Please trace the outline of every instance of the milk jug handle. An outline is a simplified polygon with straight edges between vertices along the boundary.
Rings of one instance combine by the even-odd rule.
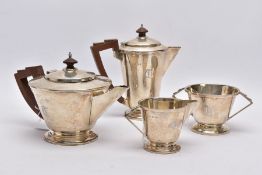
[[[31,89],[28,84],[28,77],[31,77],[36,78],[41,77],[45,75],[42,66],[36,66],[32,67],[26,67],[26,68],[22,70],[18,70],[14,75],[18,86],[25,100],[30,107],[41,119],[43,118],[38,107],[36,100],[33,94]]]
[[[245,94],[240,91],[239,94],[240,95],[244,97],[248,102],[249,100],[249,105],[248,103],[245,107],[241,108],[241,109],[230,116],[229,115],[228,120],[231,119],[238,114],[244,110],[248,107],[252,105],[253,103],[252,99],[250,98]]]
[[[111,49],[116,52],[120,51],[119,50],[118,40],[116,39],[111,39],[109,40],[104,40],[104,42],[97,43],[93,43],[93,44],[90,48],[95,62],[98,70],[101,75],[104,76],[108,77],[108,75],[105,69],[103,62],[101,58],[100,51],[107,50],[107,49]],[[121,96],[118,100],[119,103],[125,104],[125,99]],[[112,88],[115,86],[111,85],[110,88]]]
[[[144,132],[131,120],[126,114],[125,117],[137,130],[143,135],[144,135]],[[130,113],[131,112],[133,111],[131,110],[135,110],[139,108],[139,106],[136,107],[132,109],[131,109]]]

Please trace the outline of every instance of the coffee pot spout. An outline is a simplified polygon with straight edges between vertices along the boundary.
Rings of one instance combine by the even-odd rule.
[[[179,47],[168,47],[167,52],[166,50],[165,62],[163,68],[165,74],[166,69],[167,70],[171,63],[175,58],[181,48],[182,47],[177,46]]]
[[[91,119],[94,123],[96,121],[107,108],[108,107],[113,104],[116,100],[120,98],[121,96],[128,88],[127,86],[115,86],[115,87],[111,89],[107,92],[103,94],[96,96],[93,97],[91,112]]]

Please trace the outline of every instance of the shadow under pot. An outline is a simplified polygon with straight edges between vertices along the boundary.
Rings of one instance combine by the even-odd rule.
[[[150,37],[146,34],[148,31],[143,25],[135,31],[139,34],[137,37],[129,41],[123,42],[119,45],[117,39],[106,40],[103,42],[98,43],[94,43],[91,47],[92,54],[99,72],[103,76],[108,76],[108,75],[103,63],[103,59],[101,57],[100,52],[107,49],[112,49],[115,57],[120,61],[121,68],[124,82],[129,88],[126,94],[118,99],[119,102],[126,105],[130,109],[125,112],[125,115],[133,119],[141,119],[141,115],[140,110],[136,108],[139,100],[146,98],[153,97],[158,97],[160,92],[160,88],[162,79],[168,68],[172,62],[181,48],[178,46],[166,47],[158,41]]]
[[[196,101],[192,100],[183,100],[171,98],[148,98],[138,102],[140,110],[142,114],[144,127],[144,131],[141,130],[130,118],[126,116],[126,119],[143,135],[144,139],[144,149],[150,152],[164,154],[175,153],[179,151],[181,147],[176,143],[178,139],[184,122],[188,115],[190,114],[196,103]]]
[[[69,57],[64,62],[67,66],[62,70],[54,70],[45,75],[42,66],[28,67],[23,70],[19,70],[15,73],[15,77],[20,90],[24,98],[33,111],[41,118],[43,119],[50,130],[44,134],[44,138],[46,141],[54,144],[67,145],[76,145],[88,143],[96,140],[97,136],[93,131],[91,131],[97,120],[107,108],[121,96],[128,88],[125,86],[121,86],[112,88],[111,80],[106,77],[96,75],[95,73],[77,69],[74,65],[77,61],[73,59],[70,52]],[[29,82],[28,77],[34,77]]]
[[[224,134],[229,132],[229,127],[225,125],[227,121],[248,107],[254,102],[249,98],[237,88],[230,86],[226,85],[210,84],[194,84],[196,85],[191,85],[187,87],[179,89],[178,91],[173,94],[174,98],[180,92],[184,90],[188,93],[189,99],[198,101],[196,107],[192,113],[194,118],[197,123],[192,127],[192,131],[199,134],[208,135],[219,135]],[[242,96],[249,101],[249,104],[244,107],[235,113],[230,115],[230,112],[234,102],[235,98],[238,94]]]

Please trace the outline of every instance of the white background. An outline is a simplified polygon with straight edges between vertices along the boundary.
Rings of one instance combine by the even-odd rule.
[[[262,82],[261,60],[262,44],[262,4],[260,0],[186,0],[182,1],[170,0],[153,1],[133,0],[129,1],[119,0],[108,1],[94,0],[86,1],[46,0],[0,0],[0,63],[1,67],[0,104],[0,130],[1,134],[0,151],[0,175],[17,174],[24,175],[37,174],[136,174],[211,174],[261,174],[262,144],[261,92]],[[193,83],[214,83],[234,85],[253,99],[254,105],[238,115],[227,124],[231,127],[231,134],[215,137],[198,135],[191,132],[190,127],[194,122],[192,118],[186,123],[178,142],[183,147],[178,154],[164,155],[148,153],[142,149],[142,137],[123,117],[123,112],[128,108],[116,103],[100,118],[94,130],[99,136],[98,140],[91,144],[74,147],[65,147],[49,144],[42,140],[45,124],[39,120],[27,105],[19,91],[13,76],[17,69],[22,69],[27,66],[42,65],[47,70],[63,68],[62,61],[67,58],[67,54],[70,50],[79,62],[78,68],[97,72],[89,47],[92,43],[114,38],[125,41],[136,37],[135,31],[142,22],[149,31],[148,35],[159,40],[167,46],[178,45],[183,47],[167,72],[162,82],[161,96],[170,96],[177,89]],[[115,84],[122,84],[119,61],[113,58],[111,51],[107,51],[102,54],[110,76]],[[234,112],[247,102],[239,97],[234,106]]]

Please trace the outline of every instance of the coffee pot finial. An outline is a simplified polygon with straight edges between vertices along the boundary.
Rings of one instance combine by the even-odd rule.
[[[144,27],[142,23],[140,27],[140,29],[139,27],[136,31],[139,35],[139,37],[145,37],[147,32],[149,31],[145,28]]]

